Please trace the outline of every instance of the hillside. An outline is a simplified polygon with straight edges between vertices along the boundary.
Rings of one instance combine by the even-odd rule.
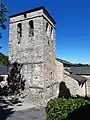
[[[0,53],[0,66],[7,66],[9,63],[8,56],[4,55],[5,54]]]

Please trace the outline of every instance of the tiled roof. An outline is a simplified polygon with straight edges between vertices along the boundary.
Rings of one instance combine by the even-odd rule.
[[[73,73],[69,75],[71,76],[70,77],[74,78],[79,84],[79,85],[83,84],[82,85],[86,82],[87,79],[84,77],[80,75],[77,75]]]
[[[90,75],[90,67],[77,67],[71,66],[69,69],[65,68],[67,71],[78,75]]]

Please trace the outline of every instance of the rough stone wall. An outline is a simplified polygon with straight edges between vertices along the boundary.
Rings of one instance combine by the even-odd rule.
[[[44,47],[43,40],[43,16],[43,12],[41,9],[40,11],[32,12],[34,13],[29,13],[27,14],[27,18],[24,18],[24,15],[21,15],[10,19],[10,24],[9,41],[9,59],[11,62],[15,62],[16,61],[23,64],[23,66],[21,72],[24,77],[25,78],[22,78],[26,80],[25,91],[26,95],[27,93],[26,101],[35,103],[40,104],[44,104],[44,99],[43,101],[44,95],[43,96],[44,90],[44,66],[43,45]],[[21,44],[18,44],[17,33],[17,24],[20,23],[22,24],[22,37],[20,43]],[[29,21],[32,20],[33,20],[34,24],[34,35],[33,37],[29,37]]]
[[[57,89],[54,90],[54,93],[55,91],[54,96],[58,97],[59,93],[59,87],[61,81],[63,81],[63,77],[64,67],[62,63],[56,60],[55,61],[55,67],[56,65],[55,70],[55,83],[56,81],[58,85],[59,86],[55,88]]]
[[[82,87],[82,84],[80,87],[77,81],[73,78],[69,76],[70,74],[64,70],[63,79],[64,83],[65,81],[66,86],[70,91],[71,96],[76,96],[77,95],[81,96],[85,96],[85,83]]]
[[[76,96],[77,95],[82,96],[86,97],[84,96],[90,97],[90,76],[88,75],[82,75],[82,76],[87,78],[87,80],[82,87],[82,85],[79,86],[78,82],[73,78],[72,78],[69,76],[70,74],[64,70],[63,79],[63,80],[65,83],[68,89],[69,89],[72,96]]]
[[[45,82],[44,83],[45,87],[44,85],[45,91],[45,100],[46,102],[48,98],[49,100],[49,98],[53,97],[53,92],[54,94],[53,89],[53,85],[55,82],[55,61],[56,57],[55,53],[56,47],[56,42],[55,44],[56,40],[55,33],[55,28],[52,22],[49,21],[48,20],[44,19],[44,29],[43,27],[44,31],[44,34],[45,32],[44,37],[44,64],[45,76],[44,80]],[[47,37],[46,25],[48,21],[48,24],[49,30],[49,34]],[[53,40],[51,37],[51,26],[53,29]]]
[[[35,28],[34,32],[34,36],[33,37],[29,37],[29,31],[28,33],[29,29],[28,31],[29,27],[29,21],[32,19],[20,21],[12,23],[10,25],[9,46],[10,50],[9,48],[9,57],[10,61],[14,62],[15,61],[17,60],[18,62],[23,63],[33,63],[44,62],[43,55],[43,17],[37,17],[33,19],[34,23],[34,28]],[[17,33],[17,25],[18,23],[22,23],[22,36],[20,44],[18,44]]]
[[[85,95],[89,97],[90,97],[90,75],[82,75],[82,76],[87,78],[87,80],[85,84]]]
[[[39,104],[43,105],[44,103],[44,94],[43,96],[44,92],[44,64],[42,63],[43,64],[39,63],[35,63],[37,64],[25,64],[23,65],[23,69],[21,70],[23,70],[22,74],[24,75],[24,79],[26,80],[25,91],[26,95],[27,95],[25,99],[25,101],[30,102],[32,102],[36,104],[36,103]]]
[[[27,18],[24,18],[24,15],[17,16],[12,18],[10,18],[10,22],[9,41],[9,59],[12,63],[16,61],[23,64],[23,66],[21,72],[24,77],[25,81],[26,79],[25,92],[27,94],[26,101],[29,102],[29,101],[34,103],[44,105],[45,103],[45,99],[47,99],[51,97],[49,96],[53,96],[54,91],[52,86],[53,86],[55,79],[55,64],[54,62],[56,57],[55,56],[55,44],[56,40],[55,35],[55,27],[51,20],[43,13],[43,10],[39,10],[41,11],[31,12],[33,13],[27,13]],[[22,37],[20,42],[18,45],[17,32],[17,24],[20,23],[22,24]],[[51,38],[51,33],[49,37],[47,37],[46,32],[46,22],[50,23],[49,24],[50,29],[52,25],[53,29],[53,41]],[[32,20],[33,20],[34,24],[34,35],[33,37],[29,37],[29,21]]]
[[[53,74],[54,78],[53,79],[47,78],[51,80],[52,81],[46,81],[46,82],[45,86],[46,84],[45,91],[45,104],[51,99],[56,98],[54,97],[58,97],[59,93],[59,85],[61,80],[62,82],[63,78],[63,72],[64,68],[62,63],[56,60],[54,62],[54,73]],[[50,83],[49,84],[49,82],[50,82]]]

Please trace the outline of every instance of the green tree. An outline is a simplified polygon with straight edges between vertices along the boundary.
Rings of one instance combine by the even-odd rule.
[[[1,1],[0,2],[0,26],[2,29],[6,29],[6,27],[5,23],[7,20],[7,14],[8,10],[4,3]],[[2,38],[1,31],[0,33],[0,38]]]
[[[0,53],[0,66],[5,66],[9,65],[9,63],[8,56],[3,55],[5,54]]]

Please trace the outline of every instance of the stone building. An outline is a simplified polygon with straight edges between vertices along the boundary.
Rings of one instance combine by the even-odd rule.
[[[60,59],[57,58],[57,60],[61,62],[63,65],[64,70],[63,71],[63,80],[65,83],[70,92],[71,96],[79,96],[86,97],[84,96],[90,97],[90,82],[89,84],[90,80],[90,67],[88,66],[78,66],[75,64],[73,64],[67,61]]]
[[[25,88],[26,98],[24,99],[28,102],[33,102],[34,104],[45,105],[49,99],[53,98],[54,97],[58,97],[60,90],[60,83],[63,81],[67,85],[66,88],[69,87],[72,95],[76,95],[76,93],[81,95],[84,94],[84,90],[83,89],[83,93],[79,92],[75,92],[77,91],[75,90],[80,91],[79,89],[81,89],[77,81],[70,77],[69,74],[71,72],[66,71],[63,63],[62,62],[62,61],[56,59],[56,54],[55,56],[56,50],[56,38],[55,25],[56,23],[52,17],[45,8],[41,6],[41,7],[33,9],[10,16],[10,20],[9,39],[9,59],[12,63],[16,62],[24,64],[23,65],[21,72],[21,75],[24,76],[25,81],[26,79]]]
[[[38,8],[37,8],[27,11],[14,15],[10,16],[10,22],[9,41],[9,59],[11,62],[12,63],[16,61],[23,64],[23,67],[21,72],[24,77],[24,78],[26,81],[26,93],[28,94],[27,101],[32,101],[36,103],[43,104],[45,104],[45,101],[50,98],[53,97],[56,92],[54,92],[55,87],[57,87],[57,84],[55,78],[55,57],[56,59],[55,52],[56,47],[55,28],[55,22],[48,12],[44,7],[40,7]]]

